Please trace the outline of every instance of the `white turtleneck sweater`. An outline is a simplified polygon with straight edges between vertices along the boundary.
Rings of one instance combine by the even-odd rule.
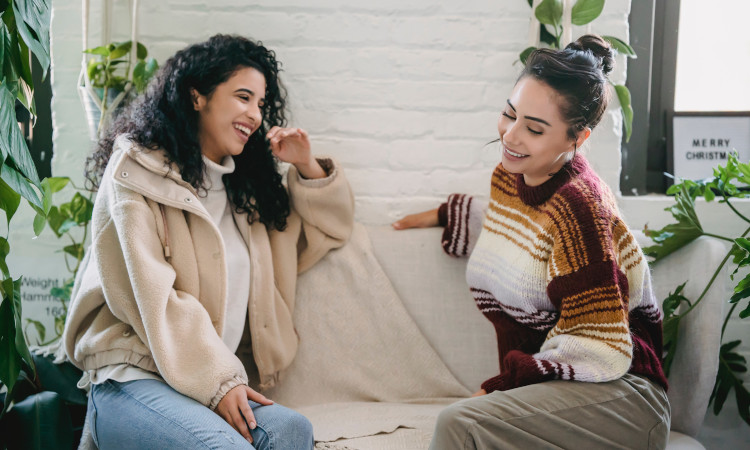
[[[251,267],[249,251],[235,223],[225,187],[222,179],[223,175],[231,173],[236,169],[232,156],[225,157],[220,166],[204,156],[203,160],[206,168],[206,188],[205,195],[199,195],[200,200],[219,230],[225,247],[225,258],[227,270],[227,303],[224,327],[223,341],[232,352],[236,352],[242,336],[248,312]],[[89,381],[94,384],[99,384],[109,379],[122,382],[144,379],[164,380],[158,375],[128,364],[116,364],[89,371],[79,382],[79,387],[83,388]]]
[[[220,165],[203,156],[203,160],[206,168],[206,191],[205,196],[199,195],[200,200],[219,230],[224,243],[227,272],[227,303],[224,326],[223,341],[233,353],[237,350],[242,336],[248,312],[251,267],[249,251],[236,225],[232,214],[232,210],[222,178],[226,174],[232,173],[235,169],[235,163],[231,156],[225,157]]]

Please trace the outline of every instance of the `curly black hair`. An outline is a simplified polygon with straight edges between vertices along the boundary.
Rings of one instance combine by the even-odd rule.
[[[286,91],[278,77],[281,64],[276,60],[275,53],[261,44],[239,36],[217,34],[204,42],[191,45],[172,56],[159,71],[143,94],[118,115],[86,162],[86,177],[94,188],[98,187],[113,150],[114,141],[118,135],[128,134],[132,140],[149,149],[164,149],[170,163],[176,165],[182,178],[197,189],[205,188],[204,165],[198,137],[199,114],[193,107],[191,88],[207,97],[238,70],[244,68],[254,68],[263,74],[266,82],[265,103],[262,109],[263,121],[258,130],[251,135],[241,154],[234,157],[236,171],[223,177],[230,202],[237,212],[247,213],[249,224],[257,218],[268,227],[283,230],[290,211],[289,198],[265,134],[274,126],[285,126]]]

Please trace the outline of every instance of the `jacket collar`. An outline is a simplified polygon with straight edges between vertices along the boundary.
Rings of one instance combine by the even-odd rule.
[[[207,216],[209,216],[199,199],[196,189],[181,178],[179,170],[174,164],[170,164],[164,151],[160,149],[153,150],[145,148],[129,139],[128,136],[122,135],[117,137],[114,144],[112,160],[114,164],[112,176],[116,182],[157,202]]]

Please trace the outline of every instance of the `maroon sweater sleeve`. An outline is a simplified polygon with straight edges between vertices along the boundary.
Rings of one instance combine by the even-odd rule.
[[[452,256],[460,257],[470,255],[481,229],[485,206],[473,197],[465,194],[451,194],[448,198],[447,202],[441,205],[438,211],[439,223],[445,227],[442,237],[442,245],[445,252]]]

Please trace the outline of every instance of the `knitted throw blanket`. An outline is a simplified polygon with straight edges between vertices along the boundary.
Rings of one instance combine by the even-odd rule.
[[[485,381],[482,386],[487,391],[504,390],[555,379],[601,382],[617,379],[627,372],[643,375],[666,387],[667,383],[661,365],[661,313],[651,289],[650,274],[643,252],[621,219],[611,192],[580,155],[545,183],[535,187],[526,186],[521,175],[510,174],[500,164],[493,174],[490,200],[479,233],[476,209],[483,206],[466,195],[452,195],[439,213],[446,226],[443,238],[444,250],[455,256],[471,255],[467,270],[467,280],[478,307],[495,326],[500,358],[500,374]]]

